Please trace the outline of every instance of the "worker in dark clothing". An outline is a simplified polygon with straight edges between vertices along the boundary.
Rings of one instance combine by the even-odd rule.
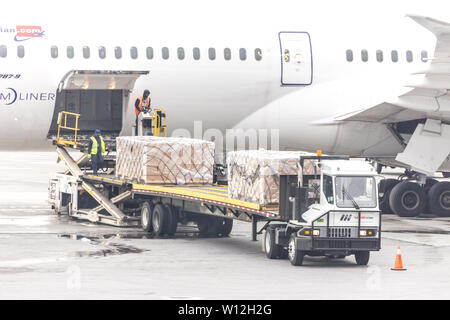
[[[103,161],[106,154],[106,149],[104,141],[101,135],[101,131],[98,129],[96,129],[94,135],[90,138],[89,142],[88,151],[88,157],[91,161],[91,163],[94,175],[97,175],[98,169],[103,165]]]
[[[138,117],[141,112],[150,112],[151,110],[150,106],[151,102],[150,95],[150,91],[146,89],[143,93],[143,96],[139,97],[135,102],[136,123],[135,134],[136,136],[138,133]]]

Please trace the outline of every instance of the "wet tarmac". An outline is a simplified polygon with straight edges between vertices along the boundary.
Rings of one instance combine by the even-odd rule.
[[[383,216],[382,251],[373,253],[368,266],[356,266],[353,256],[342,260],[319,257],[306,257],[304,267],[294,267],[286,260],[268,260],[261,251],[261,242],[251,242],[251,224],[237,221],[230,237],[216,238],[201,238],[195,227],[181,227],[173,238],[156,238],[138,229],[113,227],[73,221],[64,215],[56,216],[46,204],[48,175],[57,169],[54,153],[0,154],[0,178],[0,199],[0,299],[184,299],[417,299],[450,299],[450,218],[433,217],[426,215],[408,219],[391,215]],[[406,272],[392,272],[397,245],[401,246]]]

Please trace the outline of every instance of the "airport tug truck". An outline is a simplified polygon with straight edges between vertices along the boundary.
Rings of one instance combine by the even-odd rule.
[[[381,217],[378,205],[376,175],[376,169],[365,161],[350,161],[347,157],[315,156],[300,157],[299,172],[298,176],[280,176],[280,201],[279,216],[285,222],[275,221],[269,221],[265,227],[262,243],[263,250],[269,259],[283,258],[287,256],[293,265],[302,265],[304,256],[326,256],[330,258],[344,258],[349,255],[354,255],[357,265],[366,265],[370,257],[370,251],[379,251],[381,246]],[[306,161],[313,164],[312,172],[304,169]]]

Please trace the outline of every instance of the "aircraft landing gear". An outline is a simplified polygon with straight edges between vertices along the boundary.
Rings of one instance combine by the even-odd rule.
[[[389,203],[391,208],[393,212],[402,217],[414,217],[422,213],[426,206],[426,196],[424,188],[417,183],[412,182],[408,181],[404,181],[399,183],[392,188],[389,198]]]
[[[450,217],[450,182],[444,181],[436,183],[430,188],[429,193],[429,206],[432,213],[439,216],[446,217]]]

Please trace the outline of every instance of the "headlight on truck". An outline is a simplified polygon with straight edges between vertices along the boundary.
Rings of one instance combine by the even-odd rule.
[[[376,230],[372,229],[361,229],[360,232],[360,237],[372,237],[376,236]]]
[[[299,235],[306,236],[311,236],[311,234],[316,237],[320,236],[320,231],[319,229],[315,229],[313,230],[310,228],[306,228],[299,231]]]

